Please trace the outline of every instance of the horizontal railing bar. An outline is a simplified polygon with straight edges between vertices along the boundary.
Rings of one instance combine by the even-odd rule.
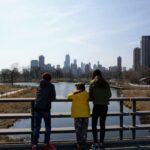
[[[30,113],[1,113],[0,115],[0,119],[5,119],[20,118],[32,118],[32,114]],[[108,112],[107,116],[119,116],[124,115],[122,116],[137,115],[150,115],[150,111],[140,111],[136,112],[122,112],[124,113],[116,112]],[[58,112],[56,113],[52,113],[51,116],[53,118],[70,118],[71,116],[71,114],[70,113],[62,112]]]
[[[142,130],[146,129],[150,129],[150,124],[146,125],[137,125],[136,127],[129,125],[131,126],[125,125],[122,127],[114,125],[110,126],[106,126],[106,131],[114,131],[127,130],[131,130],[135,129],[139,130],[142,129]],[[10,129],[10,128],[8,129],[0,129],[0,135],[5,135],[12,134],[10,135],[15,134],[13,135],[20,134],[31,134],[32,132],[33,131],[29,128],[16,128]],[[52,133],[74,133],[75,131],[74,127],[58,127],[56,128],[52,128]],[[42,128],[40,132],[41,133],[45,133],[45,128]],[[88,129],[88,132],[92,132],[92,130],[90,126]],[[99,127],[98,130],[100,130]]]
[[[126,101],[130,101],[128,100],[133,101],[150,101],[150,97],[118,97],[120,98],[117,97],[115,98],[110,98],[110,101],[123,101],[121,100]],[[35,101],[35,98],[0,98],[0,102],[31,102]],[[57,99],[55,100],[51,101],[53,102],[71,102],[71,100],[63,99]]]

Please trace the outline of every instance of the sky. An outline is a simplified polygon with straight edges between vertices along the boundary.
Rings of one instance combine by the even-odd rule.
[[[45,63],[55,65],[59,64],[63,67],[65,55],[69,53],[72,63],[75,58],[79,66],[82,62],[87,63],[91,62],[92,65],[99,61],[102,66],[107,67],[117,65],[117,57],[122,56],[122,66],[129,68],[131,68],[133,64],[133,49],[140,46],[141,37],[144,35],[150,35],[150,0],[0,0],[0,69],[11,68],[15,63],[19,68],[30,67],[30,60],[37,59],[41,55],[45,55]]]

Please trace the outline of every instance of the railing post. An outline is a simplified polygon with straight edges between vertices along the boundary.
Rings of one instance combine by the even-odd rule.
[[[123,138],[123,100],[120,100],[120,114],[121,112],[120,119],[120,128],[121,126],[120,133],[120,140],[124,139]]]
[[[133,128],[132,131],[132,139],[135,139],[136,137],[136,128],[135,130],[136,126],[136,113],[135,115],[136,111],[136,100],[133,100],[133,110],[132,123]]]
[[[32,132],[31,135],[31,142],[33,137],[34,123],[34,101],[31,101],[31,115],[32,113],[31,122],[31,128]]]

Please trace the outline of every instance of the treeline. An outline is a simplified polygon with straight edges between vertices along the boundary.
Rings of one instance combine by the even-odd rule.
[[[47,70],[40,70],[40,69],[33,72],[28,68],[23,68],[22,71],[18,71],[20,70],[16,67],[15,67],[11,69],[2,69],[0,72],[0,82],[5,83],[11,83],[13,87],[13,83],[16,82],[32,82],[39,81],[41,77],[41,74]],[[111,72],[108,70],[103,71],[103,75],[109,80],[111,79],[120,80],[124,80],[133,83],[139,83],[140,78],[147,77],[149,77],[150,75],[150,69],[148,69],[137,71],[132,70],[134,69],[129,69],[129,70],[121,72]],[[79,80],[84,79],[82,80],[88,81],[91,79],[92,73],[92,69],[90,72],[84,73],[79,76],[75,76],[70,72],[65,73],[60,69],[56,69],[51,71],[46,71],[48,72],[52,75],[53,79],[57,81],[70,81]]]

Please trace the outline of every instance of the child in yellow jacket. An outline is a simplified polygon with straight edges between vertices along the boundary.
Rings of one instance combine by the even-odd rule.
[[[77,148],[80,149],[84,149],[85,145],[86,147],[87,135],[88,123],[88,119],[90,115],[90,111],[89,102],[89,95],[85,89],[85,84],[81,82],[78,83],[74,85],[76,85],[76,90],[69,94],[68,95],[68,99],[70,99],[72,100],[71,113],[71,117],[74,118],[74,124],[76,133],[77,143]]]

